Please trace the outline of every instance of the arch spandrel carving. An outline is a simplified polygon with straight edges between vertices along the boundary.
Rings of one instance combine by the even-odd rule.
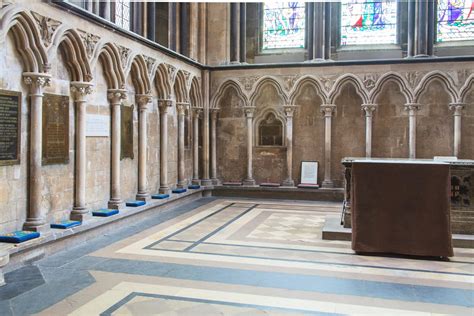
[[[450,96],[452,104],[459,101],[459,94],[456,88],[454,81],[451,76],[443,72],[437,70],[428,73],[421,79],[419,84],[414,90],[414,103],[418,103],[421,95],[426,91],[426,87],[434,80],[441,82],[446,91]]]
[[[395,82],[399,86],[401,93],[405,96],[406,102],[404,103],[413,103],[414,95],[409,83],[406,78],[395,72],[388,72],[379,77],[375,84],[373,89],[369,92],[369,103],[377,103],[377,99],[384,87],[388,82]]]
[[[349,73],[338,77],[328,95],[328,103],[334,104],[335,99],[339,96],[343,88],[347,84],[352,84],[354,87],[357,93],[361,98],[363,103],[369,103],[369,93],[365,87],[365,86],[361,79],[357,76]]]
[[[290,92],[289,100],[289,104],[294,105],[295,105],[296,100],[300,95],[305,85],[310,85],[315,88],[316,91],[323,101],[323,103],[327,103],[327,94],[324,88],[324,86],[318,78],[311,76],[307,75],[309,76],[300,77],[294,85],[292,90]]]

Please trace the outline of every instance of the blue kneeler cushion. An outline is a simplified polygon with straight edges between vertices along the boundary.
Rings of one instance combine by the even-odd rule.
[[[51,224],[50,227],[52,228],[61,229],[65,229],[81,225],[81,222],[79,221],[66,220],[60,222]]]
[[[178,189],[174,189],[173,188],[172,193],[174,193],[178,194],[183,193],[187,191],[187,189],[183,188],[176,188]]]
[[[93,216],[104,217],[108,217],[119,213],[119,210],[115,209],[100,209],[92,212]]]
[[[200,185],[189,185],[188,188],[191,189],[200,189]]]
[[[137,200],[135,201],[128,201],[126,202],[126,206],[132,207],[136,207],[145,205],[147,203],[144,201]]]
[[[0,235],[0,242],[16,243],[20,243],[29,240],[37,238],[40,236],[40,233],[31,231],[13,231],[15,232],[4,234],[5,235]]]
[[[155,194],[150,197],[153,199],[164,199],[169,198],[169,194]]]

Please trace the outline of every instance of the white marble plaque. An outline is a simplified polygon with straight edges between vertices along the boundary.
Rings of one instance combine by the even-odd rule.
[[[108,115],[86,114],[86,137],[110,137],[110,118]]]
[[[301,179],[300,183],[303,184],[318,184],[318,178],[317,180],[318,170],[318,162],[307,161],[303,161],[301,164]]]

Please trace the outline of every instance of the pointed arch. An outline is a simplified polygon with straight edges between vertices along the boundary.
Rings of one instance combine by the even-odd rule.
[[[397,83],[402,93],[405,97],[407,103],[414,103],[413,91],[409,87],[409,85],[405,78],[399,74],[395,72],[388,72],[381,76],[377,81],[374,88],[369,95],[369,103],[374,104],[377,98],[383,89],[384,85],[389,82],[393,82]]]
[[[247,97],[243,92],[241,87],[238,82],[232,79],[229,79],[220,85],[220,86],[212,99],[210,104],[210,108],[214,108],[214,109],[218,108],[218,106],[222,97],[224,96],[227,89],[234,89],[239,97],[243,102],[244,106],[248,106],[249,105],[249,101]]]
[[[469,93],[470,89],[474,87],[474,74],[471,74],[466,81],[462,87],[461,87],[459,95],[459,102],[461,103],[465,103],[466,101],[467,94]]]
[[[200,82],[197,77],[193,77],[191,84],[190,95],[191,107],[196,108],[203,108],[203,103]]]
[[[288,97],[282,88],[280,83],[273,77],[267,76],[261,78],[256,82],[254,90],[252,94],[251,93],[250,102],[251,106],[255,106],[254,102],[256,98],[260,95],[260,93],[264,86],[269,85],[273,86],[276,90],[278,94],[282,99],[284,102],[284,104],[288,104]]]
[[[133,57],[130,69],[130,73],[134,87],[135,87],[136,94],[151,94],[151,85],[147,67],[145,60],[141,54],[138,54]]]
[[[333,87],[329,93],[328,103],[333,104],[338,96],[339,96],[343,88],[347,84],[352,84],[355,88],[357,93],[361,98],[363,103],[369,103],[368,93],[365,88],[360,78],[353,74],[345,74],[337,79]]]
[[[154,81],[158,95],[159,99],[164,99],[171,100],[173,95],[173,88],[176,75],[176,69],[174,66],[164,63],[160,63],[156,69]]]
[[[184,71],[180,70],[178,70],[176,77],[176,79],[174,85],[174,90],[175,94],[176,102],[189,103],[189,92],[187,88],[187,80]]]
[[[304,76],[298,79],[290,93],[289,100],[289,104],[294,105],[297,98],[301,93],[303,88],[305,85],[309,85],[313,86],[325,104],[326,102],[327,104],[327,95],[325,91],[321,82],[316,78],[308,75],[309,76]]]
[[[286,124],[286,117],[279,111],[273,108],[267,108],[257,114],[253,121],[253,130],[255,131],[254,136],[254,144],[259,147],[260,141],[259,143],[260,133],[260,128],[259,128],[261,124],[270,114],[274,116],[280,123],[282,128],[281,132],[282,140],[282,145],[280,146],[286,146],[286,129],[284,128]]]
[[[92,75],[90,66],[85,47],[77,31],[73,29],[61,28],[57,33],[53,41],[52,49],[50,51],[50,57],[52,58],[55,54],[60,53],[64,54],[66,66],[71,76],[71,81],[79,81],[88,82],[92,80]]]
[[[104,67],[104,73],[106,78],[108,89],[123,89],[125,85],[125,78],[120,60],[120,55],[118,49],[113,43],[107,43],[98,50],[98,61],[101,62]]]
[[[5,10],[1,17],[0,27],[1,33],[0,42],[5,42],[7,36],[11,33],[14,40],[15,47],[20,56],[23,66],[23,71],[28,72],[33,72],[46,73],[49,69],[48,57],[45,49],[41,41],[39,31],[33,17],[19,6],[8,6]]]
[[[432,71],[425,75],[421,80],[414,92],[414,103],[418,103],[421,96],[426,90],[427,86],[433,81],[439,81],[443,85],[450,96],[453,103],[458,101],[459,99],[458,93],[455,86],[453,79],[448,75],[440,71]]]

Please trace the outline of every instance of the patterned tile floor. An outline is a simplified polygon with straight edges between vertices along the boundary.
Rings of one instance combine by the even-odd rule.
[[[349,242],[321,240],[321,232],[326,214],[339,215],[341,207],[339,203],[221,199],[203,199],[197,202],[149,220],[146,222],[37,262],[24,273],[14,272],[7,276],[9,291],[0,288],[0,314],[83,315],[298,315],[354,314],[365,315],[474,315],[474,251],[470,249],[455,249],[455,256],[448,261],[423,260],[410,258],[354,255]],[[20,285],[28,281],[28,274],[32,277],[31,283]]]

